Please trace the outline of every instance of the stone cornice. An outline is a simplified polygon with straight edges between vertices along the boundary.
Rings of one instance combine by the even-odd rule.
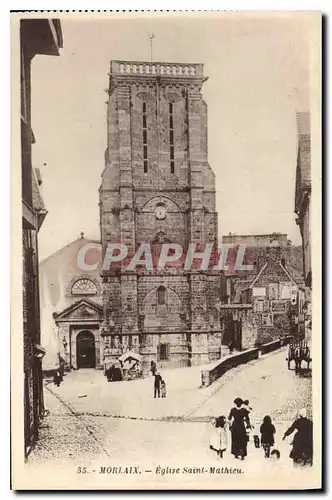
[[[128,94],[126,94],[127,90],[125,89],[132,85],[136,83],[141,85],[144,84],[148,87],[152,88],[156,86],[157,81],[161,87],[166,87],[170,85],[181,88],[182,87],[187,87],[195,92],[188,95],[193,100],[198,98],[201,99],[201,95],[199,92],[201,88],[204,81],[203,79],[193,78],[189,80],[185,79],[186,78],[171,76],[172,77],[149,76],[133,75],[115,76],[111,75],[112,86],[112,90],[116,87],[119,89],[124,88],[124,95],[123,97],[127,98]]]
[[[137,76],[135,75],[146,76],[178,76],[190,79],[194,77],[198,77],[203,78],[203,64],[199,63],[186,63],[164,62],[133,61],[111,60],[110,70],[112,75],[130,75]]]

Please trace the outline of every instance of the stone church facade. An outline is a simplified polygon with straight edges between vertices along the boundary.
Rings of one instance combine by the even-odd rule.
[[[43,361],[43,371],[50,374],[61,366],[66,370],[85,368],[103,368],[103,343],[100,336],[100,330],[103,318],[102,295],[102,286],[100,276],[100,267],[82,270],[78,264],[78,255],[86,248],[91,245],[98,247],[99,243],[84,237],[82,232],[81,236],[45,259],[40,264],[39,286],[40,290],[41,328],[41,342],[46,351]],[[99,257],[100,252],[96,250],[88,253],[85,260],[93,262]]]
[[[105,163],[100,190],[100,214],[101,240],[104,251],[108,243],[121,243],[127,246],[129,255],[133,256],[141,244],[149,243],[157,256],[162,243],[177,243],[185,250],[191,242],[204,247],[206,243],[217,245],[217,216],[215,204],[215,176],[208,163],[207,146],[207,108],[201,92],[205,79],[202,64],[179,64],[111,61],[107,119],[108,133],[108,144],[105,155]],[[159,367],[172,366],[189,366],[204,363],[219,358],[221,345],[219,315],[220,271],[192,269],[185,271],[183,263],[160,271],[154,266],[153,271],[140,266],[129,272],[124,265],[102,271],[103,295],[103,319],[101,334],[103,339],[105,364],[117,359],[124,349],[131,349],[142,354],[143,368],[148,369],[151,360],[157,361]]]

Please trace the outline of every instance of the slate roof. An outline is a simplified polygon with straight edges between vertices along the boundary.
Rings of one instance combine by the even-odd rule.
[[[228,257],[226,261],[228,268],[224,273],[225,276],[231,276],[238,277],[243,280],[247,280],[250,282],[261,270],[267,260],[268,251],[269,247],[254,247],[250,246],[245,248],[243,263],[245,265],[250,264],[255,267],[251,270],[243,271],[234,269],[237,255],[237,247],[231,248],[228,253]],[[285,266],[292,277],[297,282],[303,282],[302,246],[296,246],[290,245],[286,247],[281,247],[281,258],[285,258]]]

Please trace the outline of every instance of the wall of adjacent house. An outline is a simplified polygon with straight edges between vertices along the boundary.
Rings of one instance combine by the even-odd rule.
[[[43,370],[51,370],[59,367],[59,356],[63,357],[62,337],[59,333],[59,329],[56,325],[53,316],[54,313],[59,313],[71,305],[85,297],[94,302],[100,305],[102,304],[100,277],[100,267],[93,271],[84,271],[79,268],[77,264],[77,256],[80,249],[91,241],[85,238],[80,238],[64,247],[40,263],[40,272],[39,276],[40,288],[41,332],[41,345],[45,348],[46,352],[43,361]],[[80,279],[86,279],[93,282],[96,285],[97,293],[93,295],[72,295],[72,288],[75,282]]]
[[[227,337],[227,328],[228,318],[232,318],[233,322],[237,322],[241,323],[241,350],[249,349],[255,346],[257,341],[258,331],[257,317],[253,312],[253,308],[251,304],[225,304],[221,306],[220,314],[221,316],[221,336],[223,344],[226,345],[233,339]]]
[[[274,340],[284,335],[290,334],[292,329],[290,313],[291,303],[291,298],[290,291],[293,284],[279,265],[275,264],[269,264],[262,276],[256,281],[251,291],[251,300],[253,308],[253,317],[257,325],[257,334],[256,345],[260,345]]]

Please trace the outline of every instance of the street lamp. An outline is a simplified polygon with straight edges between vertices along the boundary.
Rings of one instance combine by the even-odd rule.
[[[34,347],[34,357],[41,360],[44,356],[46,353],[45,349],[39,345],[37,344],[35,344]]]
[[[65,337],[64,336],[62,341],[63,345],[65,352],[68,344]]]

